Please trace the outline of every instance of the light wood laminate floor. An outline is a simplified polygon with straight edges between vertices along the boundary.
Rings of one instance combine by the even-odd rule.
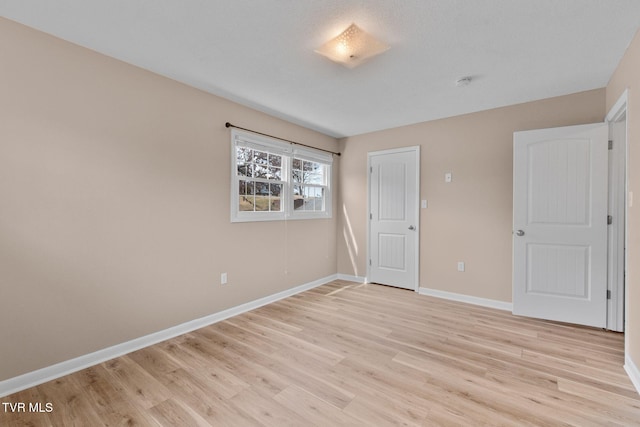
[[[47,402],[53,404],[53,413],[6,413],[0,407],[0,425],[69,426],[129,425],[198,426],[348,426],[527,425],[572,426],[640,425],[640,399],[624,371],[623,335],[595,329],[515,317],[511,313],[428,297],[389,287],[337,281],[323,286],[5,398],[1,402]]]

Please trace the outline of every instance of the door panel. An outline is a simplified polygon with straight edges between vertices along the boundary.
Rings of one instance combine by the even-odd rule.
[[[417,289],[418,234],[418,167],[419,151],[416,146],[408,149],[391,150],[369,154],[370,175],[369,180],[369,202],[370,206],[369,233],[369,248],[370,262],[368,274],[369,281],[409,289]]]
[[[607,137],[608,130],[605,124],[594,124],[514,133],[514,257],[513,312],[520,315],[600,327],[606,327],[607,251],[607,176],[608,172]]]
[[[529,193],[529,224],[568,225],[587,225],[590,220],[590,204],[591,182],[589,178],[590,166],[589,156],[591,147],[588,139],[576,139],[568,140],[552,139],[550,140],[530,143],[527,147],[528,151]]]

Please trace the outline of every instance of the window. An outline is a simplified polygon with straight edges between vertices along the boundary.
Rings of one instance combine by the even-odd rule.
[[[236,147],[237,171],[239,193],[238,210],[246,212],[282,212],[281,198],[284,182],[282,178],[282,162],[284,156],[246,147]]]
[[[327,218],[331,217],[331,193],[330,189],[332,156],[316,150],[293,146],[286,142],[233,129],[232,134],[232,177],[231,222],[296,219]]]

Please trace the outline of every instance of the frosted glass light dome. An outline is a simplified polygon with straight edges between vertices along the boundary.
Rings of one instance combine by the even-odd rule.
[[[321,46],[316,52],[330,59],[343,65],[348,68],[353,68],[359,65],[366,60],[383,52],[389,49],[389,46],[379,41],[356,25],[352,23],[349,27],[336,37]]]

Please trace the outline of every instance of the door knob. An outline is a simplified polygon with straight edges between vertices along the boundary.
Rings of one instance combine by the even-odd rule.
[[[526,233],[522,230],[517,230],[515,234],[518,236],[524,236],[525,234]]]
[[[412,225],[407,228],[410,230],[415,230],[415,227]]]

